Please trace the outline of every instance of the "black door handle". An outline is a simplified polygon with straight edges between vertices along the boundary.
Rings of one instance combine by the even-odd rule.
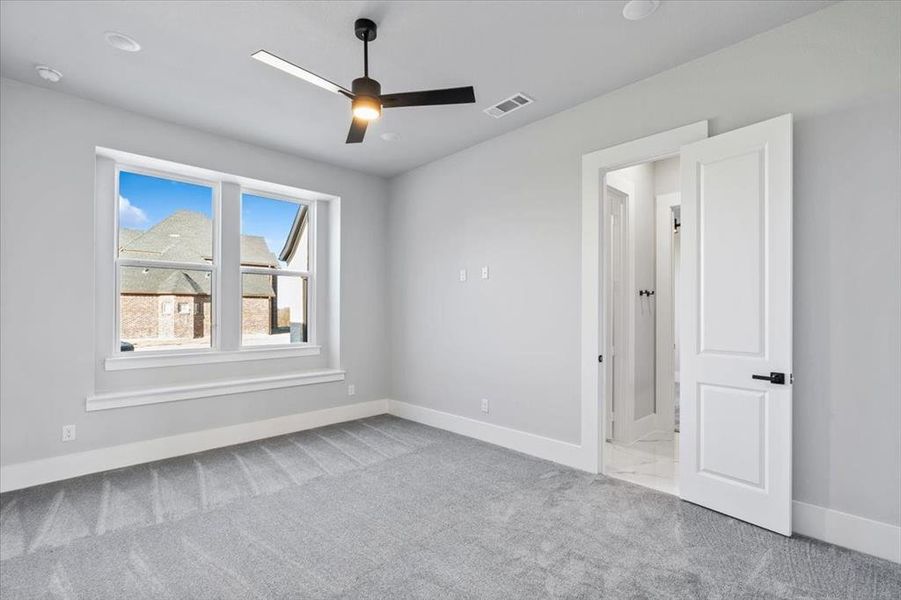
[[[781,372],[772,372],[768,375],[762,375],[756,374],[752,375],[752,379],[759,380],[769,381],[770,383],[783,385],[785,382],[785,374]]]

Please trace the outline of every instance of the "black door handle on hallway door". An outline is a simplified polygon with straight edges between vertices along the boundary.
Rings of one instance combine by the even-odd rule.
[[[769,381],[770,383],[783,385],[785,382],[785,374],[781,372],[772,372],[768,375],[762,375],[756,374],[752,375],[752,379],[759,380]]]

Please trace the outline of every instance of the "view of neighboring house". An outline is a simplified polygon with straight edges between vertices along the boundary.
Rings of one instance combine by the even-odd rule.
[[[212,324],[212,276],[211,271],[145,267],[122,267],[120,274],[120,338],[138,347],[159,346],[187,340],[209,340]],[[212,261],[212,224],[210,218],[200,212],[179,210],[145,230],[120,228],[119,248],[120,258],[185,262],[207,264]],[[303,302],[304,294],[285,289],[279,294],[279,277],[260,274],[243,274],[242,279],[242,334],[247,337],[286,334],[284,342],[305,341],[306,327],[303,306],[292,307],[291,303]],[[241,235],[241,266],[280,269],[279,258],[270,250],[263,236]],[[280,254],[288,264],[301,253],[306,261],[306,248],[298,252],[298,242],[304,241],[306,208],[299,210],[285,245]],[[282,285],[303,285],[302,281],[282,281]]]

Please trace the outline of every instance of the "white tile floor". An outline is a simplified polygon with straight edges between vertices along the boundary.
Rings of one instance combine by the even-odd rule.
[[[678,456],[679,432],[653,432],[643,438],[628,445],[605,442],[604,455],[605,471],[607,475],[678,496]]]

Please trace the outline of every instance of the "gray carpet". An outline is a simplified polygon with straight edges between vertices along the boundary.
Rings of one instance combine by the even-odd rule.
[[[0,495],[0,596],[4,598],[123,598],[249,599],[270,598],[735,598],[898,599],[901,595],[901,566],[807,539],[788,539],[647,489],[601,476],[594,476],[393,417],[383,416]]]

